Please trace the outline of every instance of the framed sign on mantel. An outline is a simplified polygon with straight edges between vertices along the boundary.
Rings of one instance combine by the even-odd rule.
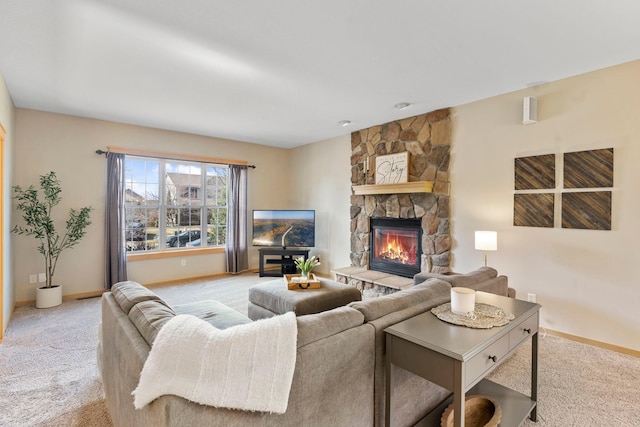
[[[387,184],[408,183],[409,152],[407,152],[386,155],[376,157],[375,184]]]

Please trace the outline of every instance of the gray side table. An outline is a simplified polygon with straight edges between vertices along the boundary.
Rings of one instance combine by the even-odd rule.
[[[439,319],[429,311],[411,318],[385,329],[386,339],[386,426],[390,426],[393,419],[393,409],[391,402],[394,386],[394,380],[391,365],[396,365],[452,391],[453,396],[443,402],[416,425],[423,426],[439,426],[440,418],[445,408],[453,401],[454,405],[454,427],[464,427],[464,405],[466,393],[492,396],[502,408],[502,426],[520,426],[529,414],[531,421],[537,421],[538,331],[540,305],[483,292],[476,292],[476,302],[493,305],[513,314],[515,318],[505,326],[488,329],[474,329],[447,323]],[[488,374],[529,338],[532,338],[531,379],[531,397],[485,379]]]

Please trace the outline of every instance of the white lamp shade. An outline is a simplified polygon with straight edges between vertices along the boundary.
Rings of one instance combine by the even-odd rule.
[[[492,251],[497,251],[497,231],[475,231],[475,250]]]

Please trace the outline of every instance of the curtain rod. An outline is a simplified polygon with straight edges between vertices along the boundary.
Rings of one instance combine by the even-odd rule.
[[[255,169],[256,165],[250,165],[245,161],[239,161],[226,159],[208,158],[203,156],[179,155],[174,155],[166,153],[150,152],[139,150],[128,150],[114,147],[110,147],[106,150],[98,149],[94,152],[99,155],[105,155],[110,152],[148,157],[153,157],[174,160],[197,161],[208,163],[213,163],[231,165],[243,165],[249,168]]]

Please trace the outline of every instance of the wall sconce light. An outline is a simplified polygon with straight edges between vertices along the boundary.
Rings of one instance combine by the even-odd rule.
[[[475,249],[484,251],[484,262],[485,268],[487,265],[487,251],[497,251],[497,231],[475,231]]]
[[[523,104],[523,117],[522,124],[533,124],[537,123],[537,98],[530,96],[524,97]]]

